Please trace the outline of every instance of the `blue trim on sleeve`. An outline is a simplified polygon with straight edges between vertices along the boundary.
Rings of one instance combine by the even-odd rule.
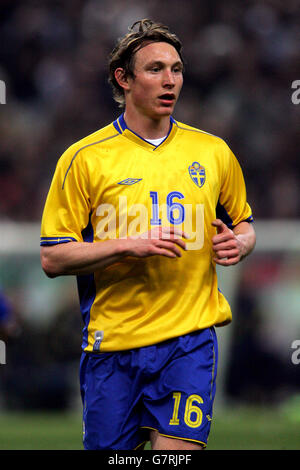
[[[75,238],[71,237],[41,237],[40,240],[40,246],[46,246],[58,244],[71,242],[73,241],[77,242],[77,240]]]
[[[216,217],[222,220],[228,227],[228,228],[233,229],[234,227],[233,221],[224,207],[219,200],[216,209]],[[243,220],[243,222],[247,222],[250,223],[254,222],[253,215],[251,214],[248,218]]]

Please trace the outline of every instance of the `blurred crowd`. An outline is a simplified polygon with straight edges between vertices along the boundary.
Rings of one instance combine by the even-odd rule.
[[[174,0],[148,0],[144,2],[139,0],[0,0],[0,79],[6,83],[6,105],[0,105],[0,220],[39,221],[49,186],[57,160],[68,146],[112,121],[122,112],[113,101],[110,88],[107,82],[107,58],[116,41],[136,20],[147,17],[166,24],[182,39],[186,63],[185,84],[174,117],[179,120],[224,138],[241,162],[247,182],[248,198],[256,218],[296,218],[300,216],[300,194],[299,190],[300,162],[298,156],[300,145],[300,106],[292,103],[292,82],[300,78],[300,12],[298,0],[275,1],[258,1]]]

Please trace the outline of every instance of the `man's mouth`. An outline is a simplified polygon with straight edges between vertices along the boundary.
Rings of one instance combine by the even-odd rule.
[[[171,104],[173,103],[175,99],[175,95],[172,93],[166,93],[164,94],[163,94],[158,97],[161,102],[163,102],[163,104]]]

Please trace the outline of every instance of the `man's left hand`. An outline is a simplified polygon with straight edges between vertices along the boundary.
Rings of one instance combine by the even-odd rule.
[[[243,246],[238,238],[231,229],[228,228],[226,224],[219,219],[217,219],[212,222],[212,225],[217,228],[217,233],[212,239],[212,247],[215,254],[213,260],[218,264],[222,266],[229,266],[237,264],[241,260],[242,256]]]

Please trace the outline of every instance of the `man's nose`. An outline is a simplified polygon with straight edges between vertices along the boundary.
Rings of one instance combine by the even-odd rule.
[[[173,74],[172,70],[167,69],[164,71],[163,80],[163,85],[169,87],[173,87],[175,84],[174,74]]]

